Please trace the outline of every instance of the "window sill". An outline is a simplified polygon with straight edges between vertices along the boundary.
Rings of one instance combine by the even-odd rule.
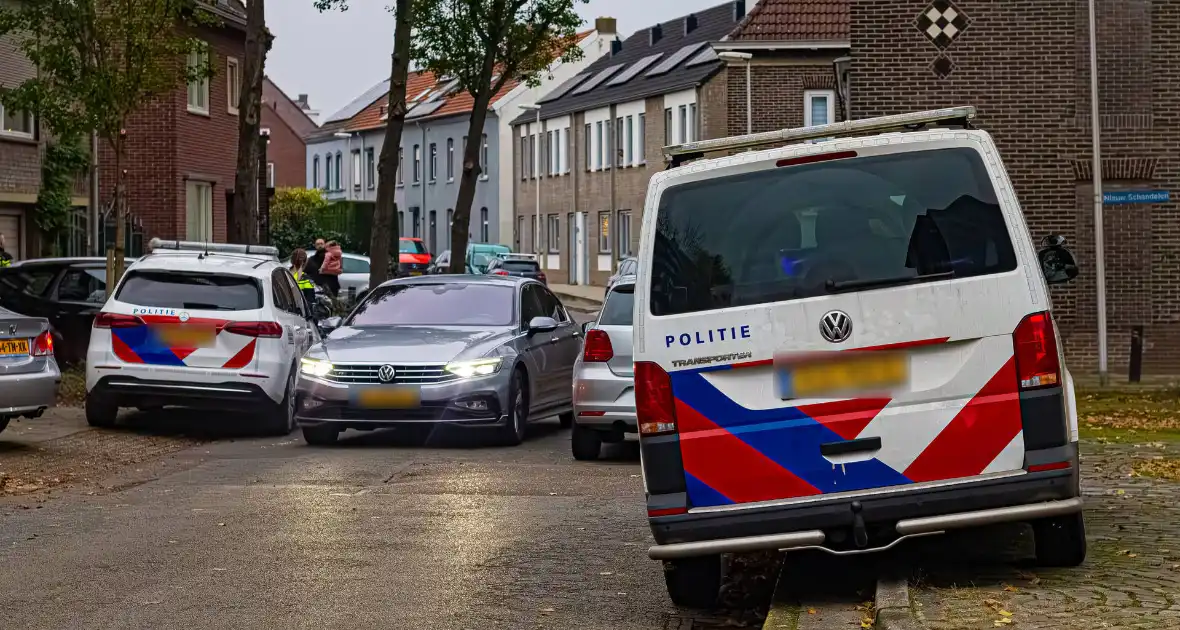
[[[450,177],[446,179],[446,183],[451,184],[449,183],[454,183],[454,181],[455,181],[453,177]]]
[[[489,176],[487,175],[480,175],[478,179],[480,180],[478,181],[487,181],[489,180]]]
[[[0,140],[21,144],[36,145],[39,143],[34,134],[26,134],[18,132],[0,131]]]
[[[239,109],[231,107],[227,108],[227,113],[233,116],[238,116],[239,114]]]
[[[187,108],[187,112],[191,114],[207,117],[210,117],[210,113],[208,109],[203,109],[199,108],[189,105]]]

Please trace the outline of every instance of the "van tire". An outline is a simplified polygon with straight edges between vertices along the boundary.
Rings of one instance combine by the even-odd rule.
[[[101,428],[106,428],[113,427],[116,423],[118,412],[118,406],[94,394],[88,394],[85,400],[85,414],[89,426]]]
[[[571,448],[574,459],[580,461],[590,461],[597,460],[600,456],[602,440],[600,434],[596,431],[581,425],[574,424],[571,436]]]
[[[719,599],[722,575],[722,561],[720,554],[664,561],[664,575],[668,594],[672,602],[679,607],[706,610],[715,608]]]
[[[302,433],[306,443],[315,446],[330,446],[336,444],[339,436],[340,430],[336,427],[329,424],[324,424],[313,426],[303,426]]]
[[[1085,559],[1087,550],[1085,527],[1083,514],[1079,513],[1039,520],[1032,523],[1034,536],[1036,563],[1045,567],[1075,567],[1081,565]]]

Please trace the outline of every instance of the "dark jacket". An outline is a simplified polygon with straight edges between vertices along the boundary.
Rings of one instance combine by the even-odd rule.
[[[321,278],[320,269],[323,263],[325,256],[324,250],[316,250],[314,254],[309,256],[307,262],[304,267],[304,274],[317,284],[321,284]]]

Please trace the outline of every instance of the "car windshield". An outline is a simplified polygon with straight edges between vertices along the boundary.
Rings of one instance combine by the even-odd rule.
[[[183,309],[235,311],[262,309],[263,299],[258,281],[254,278],[236,275],[173,271],[133,271],[129,272],[115,296],[118,301],[137,306]]]
[[[600,325],[619,326],[631,326],[634,301],[634,284],[626,284],[617,286],[609,292],[604,303],[598,322]]]
[[[955,148],[836,160],[705,180],[673,187],[660,197],[652,255],[651,314],[666,315],[807,298],[851,289],[1001,273],[1016,269],[1016,256],[990,178],[977,151]]]
[[[431,283],[427,284],[397,284],[379,287],[354,310],[344,325],[358,327],[373,326],[420,325],[507,326],[513,325],[515,287],[495,284]]]
[[[428,252],[421,241],[405,239],[399,239],[399,253],[414,254],[424,254]]]

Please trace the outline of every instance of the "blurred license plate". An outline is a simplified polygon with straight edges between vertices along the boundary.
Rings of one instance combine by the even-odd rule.
[[[27,339],[12,339],[10,340],[0,340],[0,356],[4,356],[29,355],[29,343]]]
[[[420,401],[420,392],[413,388],[375,388],[361,390],[355,394],[355,401],[358,407],[373,409],[399,409],[419,406]]]
[[[158,333],[164,344],[171,347],[188,348],[199,348],[210,347],[215,344],[216,332],[215,328],[204,326],[166,326],[158,328]]]
[[[409,275],[414,276],[418,276],[423,275],[421,271],[411,271],[410,270]]]
[[[808,398],[840,393],[854,393],[872,390],[886,390],[903,385],[908,378],[908,356],[901,353],[869,352],[853,357],[829,360],[800,362],[780,367],[778,373],[780,391],[783,398]]]

